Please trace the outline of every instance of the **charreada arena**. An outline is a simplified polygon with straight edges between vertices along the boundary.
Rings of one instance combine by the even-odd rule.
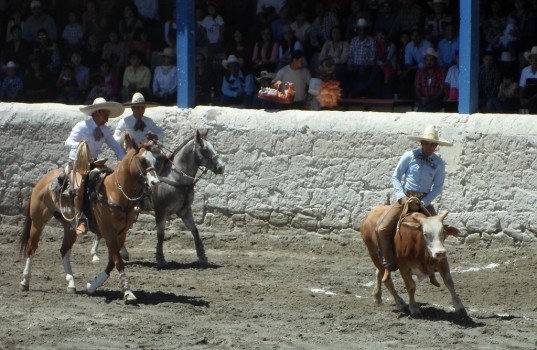
[[[145,113],[165,130],[164,147],[171,151],[200,132],[225,164],[223,175],[198,169],[192,211],[207,259],[199,259],[191,232],[175,215],[166,221],[163,249],[166,263],[157,263],[155,253],[157,242],[155,216],[142,210],[124,242],[129,254],[124,267],[137,303],[126,303],[115,268],[100,288],[90,293],[86,285],[107,266],[107,245],[102,241],[96,254],[91,254],[95,236],[92,232],[77,238],[70,255],[74,288],[69,288],[60,251],[65,231],[55,217],[46,225],[33,260],[29,289],[20,288],[26,259],[20,256],[20,238],[30,194],[42,174],[66,165],[68,153],[63,144],[73,126],[85,117],[76,105],[0,103],[1,156],[0,161],[0,349],[486,349],[537,349],[537,258],[537,119],[532,115],[452,114],[444,113],[333,111],[269,111],[200,106],[193,109],[155,107]],[[382,284],[382,295],[375,302],[376,271],[360,233],[360,224],[371,208],[395,201],[390,178],[401,154],[420,145],[408,137],[420,135],[429,124],[435,125],[441,137],[454,145],[436,149],[446,164],[446,180],[442,194],[433,202],[439,213],[448,212],[443,224],[458,228],[459,234],[446,236],[444,244],[456,294],[453,298],[439,273],[416,281],[415,298],[420,313],[409,312],[409,295],[399,271],[392,273],[393,284],[404,305],[400,305]],[[116,167],[116,157],[104,146],[108,167]],[[455,309],[453,299],[459,297],[464,309]],[[107,123],[114,130],[120,117]]]

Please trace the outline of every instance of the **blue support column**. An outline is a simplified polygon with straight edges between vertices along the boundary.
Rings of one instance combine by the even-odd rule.
[[[478,75],[480,62],[479,61],[479,40],[480,0],[460,0],[460,39],[459,62],[460,67],[459,84],[459,113],[464,114],[471,114],[477,112],[478,108]]]
[[[178,81],[177,106],[183,108],[190,108],[194,106],[195,100],[195,28],[196,24],[194,18],[194,1],[190,0],[176,0],[177,36],[177,77]]]

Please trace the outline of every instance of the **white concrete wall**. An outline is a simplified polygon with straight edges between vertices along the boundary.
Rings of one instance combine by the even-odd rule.
[[[356,228],[369,208],[393,199],[390,177],[401,154],[419,144],[408,139],[408,135],[420,135],[427,123],[438,125],[442,138],[454,141],[454,147],[442,147],[437,151],[447,164],[447,177],[444,192],[435,202],[438,210],[449,210],[448,222],[462,229],[466,241],[481,239],[504,239],[508,242],[536,241],[537,223],[536,159],[537,118],[526,115],[458,115],[413,113],[336,112],[286,111],[270,113],[260,110],[242,110],[214,107],[198,107],[192,110],[181,110],[170,106],[147,109],[147,114],[166,130],[165,144],[172,149],[199,128],[210,129],[209,139],[227,163],[224,177],[213,175],[198,183],[195,205],[197,221],[206,225],[218,225],[226,229],[240,226],[253,233],[283,227],[291,227],[322,233],[337,233]],[[73,125],[84,118],[76,106],[53,104],[32,105],[20,104],[0,104],[1,157],[0,162],[0,214],[3,219],[19,218],[32,187],[42,173],[67,162],[67,150],[63,148],[63,143]],[[117,119],[108,123],[114,128]]]

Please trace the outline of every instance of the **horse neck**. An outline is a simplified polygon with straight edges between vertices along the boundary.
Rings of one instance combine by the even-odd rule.
[[[193,177],[196,175],[199,165],[196,163],[194,150],[195,144],[195,140],[192,140],[183,147],[180,150],[177,154],[174,160],[174,165],[178,170],[187,175]]]
[[[134,196],[139,187],[139,179],[140,173],[139,164],[137,159],[135,159],[136,155],[136,150],[130,150],[120,163],[117,166],[112,177],[122,188],[126,195],[130,196]]]

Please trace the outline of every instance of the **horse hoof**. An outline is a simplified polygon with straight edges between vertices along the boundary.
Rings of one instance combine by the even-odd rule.
[[[126,251],[121,250],[120,252],[121,258],[122,256],[123,261],[128,261],[130,260],[129,253]]]
[[[206,266],[210,263],[209,262],[207,257],[202,257],[198,259],[198,263],[202,266]]]
[[[100,259],[99,257],[95,255],[94,257],[93,255],[92,262],[93,263],[97,263],[101,260]]]
[[[167,261],[164,259],[157,259],[157,267],[161,268],[166,266],[167,265]]]
[[[137,303],[137,299],[132,292],[133,291],[125,291],[124,294],[124,300],[126,305],[132,305]]]
[[[67,287],[67,292],[71,294],[76,294],[76,288],[74,287]]]
[[[20,290],[23,291],[29,291],[29,285],[25,284],[22,284],[21,282],[20,286]]]

